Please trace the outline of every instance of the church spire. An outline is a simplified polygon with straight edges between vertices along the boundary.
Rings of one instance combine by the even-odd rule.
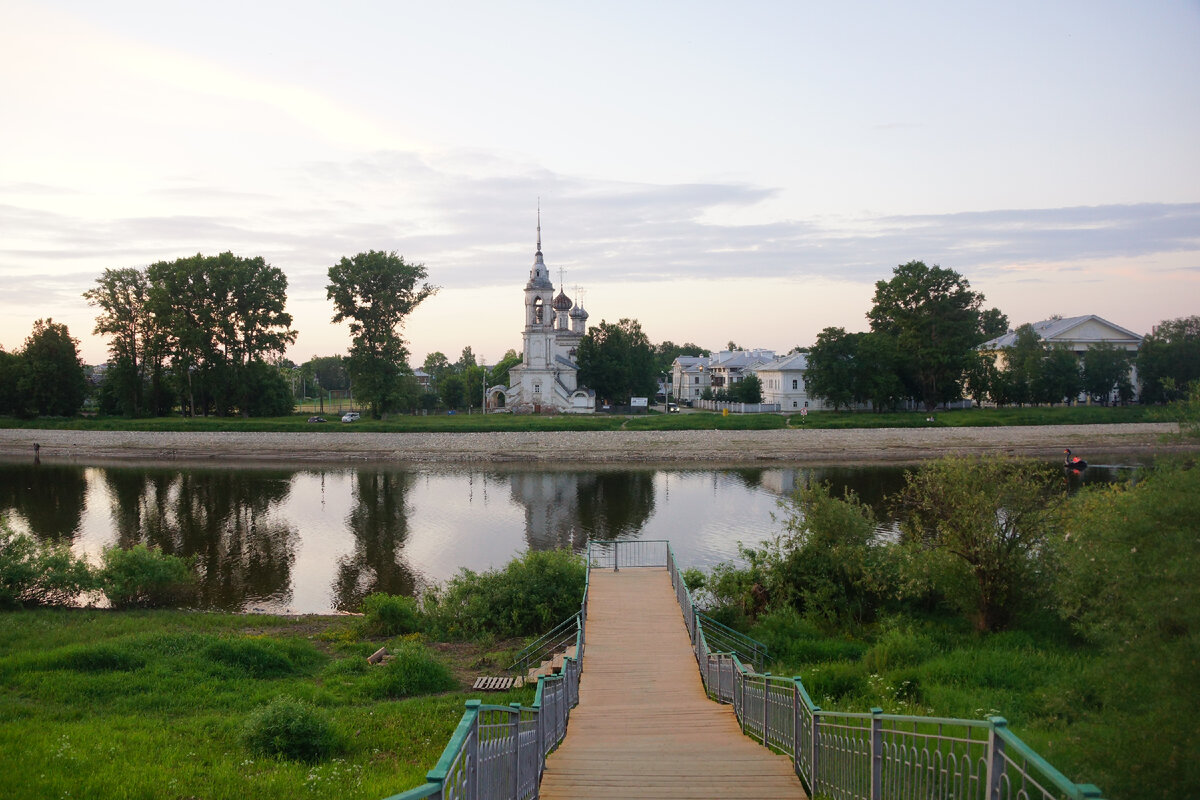
[[[542,250],[541,243],[540,220],[540,197],[538,198],[537,217],[537,254],[540,255]]]

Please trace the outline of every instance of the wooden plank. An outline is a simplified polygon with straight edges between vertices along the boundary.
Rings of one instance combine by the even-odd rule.
[[[665,570],[629,570],[617,573],[595,570],[591,576],[586,658],[583,664],[579,705],[572,710],[567,735],[559,749],[548,757],[540,795],[548,800],[622,797],[640,800],[655,798],[805,798],[804,791],[788,757],[777,755],[741,733],[731,707],[707,699],[674,592]]]

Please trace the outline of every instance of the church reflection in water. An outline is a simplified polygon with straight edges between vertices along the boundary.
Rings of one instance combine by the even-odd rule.
[[[515,473],[509,477],[511,498],[525,508],[525,535],[529,548],[536,550],[567,548],[582,550],[589,538],[608,539],[637,536],[655,509],[654,471],[565,472],[547,471]]]

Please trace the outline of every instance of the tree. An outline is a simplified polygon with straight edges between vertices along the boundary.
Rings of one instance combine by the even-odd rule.
[[[265,362],[280,355],[296,338],[291,315],[285,312],[287,279],[282,271],[267,264],[262,257],[244,258],[227,252],[212,256],[196,256],[152,264],[147,270],[150,310],[161,330],[175,376],[182,406],[192,413],[213,411],[222,416],[237,408],[247,417],[249,407],[257,403],[255,382],[246,379],[246,370],[252,362]]]
[[[818,334],[816,341],[808,355],[805,377],[806,389],[811,396],[821,398],[836,410],[853,402],[855,370],[855,342],[852,334],[847,334],[843,327],[827,327]]]
[[[925,569],[942,567],[949,571],[943,585],[959,588],[954,598],[980,631],[1002,630],[1011,622],[1021,601],[1037,592],[1040,553],[1047,540],[1057,532],[1056,503],[1056,469],[1050,465],[1012,459],[950,457],[927,463],[916,471],[906,473],[905,486],[897,496],[903,541],[922,555],[913,561]]]
[[[1009,318],[997,308],[992,308],[980,311],[980,333],[984,341],[1001,336],[1009,330]]]
[[[465,346],[462,351],[460,357],[454,366],[455,371],[459,373],[464,373],[468,368],[477,366],[476,359],[470,346]]]
[[[614,325],[603,321],[600,325],[590,328],[581,340],[577,354],[579,384],[592,388],[600,398],[623,404],[633,396],[651,397],[655,394],[656,380],[653,348],[636,320],[622,319]]]
[[[331,391],[343,391],[350,388],[350,380],[346,365],[346,357],[339,355],[316,357],[311,358],[305,365],[307,374],[324,390]]]
[[[763,403],[762,381],[756,374],[749,374],[745,376],[730,389],[731,396],[735,401],[750,404]]]
[[[911,381],[913,394],[923,401],[927,410],[932,410],[939,403],[959,398],[963,373],[969,362],[971,350],[985,339],[981,331],[981,306],[984,299],[980,293],[971,291],[969,282],[956,272],[936,266],[931,268],[918,260],[896,267],[892,280],[877,282],[873,308],[868,313],[872,331],[895,337],[898,352],[904,354],[906,373]]]
[[[18,387],[24,407],[40,416],[71,416],[78,412],[88,391],[82,363],[77,352],[78,341],[70,336],[68,328],[49,319],[36,321],[21,353],[23,365]]]
[[[876,410],[883,410],[894,406],[906,393],[898,372],[899,357],[894,339],[881,333],[859,333],[847,334],[843,328],[825,328],[818,336],[815,344],[808,355],[808,368],[805,375],[806,387],[810,395],[822,398],[836,409],[856,403],[871,403]]]
[[[522,356],[513,349],[509,349],[498,363],[492,368],[489,383],[493,385],[509,386],[509,370],[514,366],[519,365],[522,361]]]
[[[161,368],[162,348],[154,345],[160,337],[149,303],[150,285],[145,271],[133,268],[108,269],[96,280],[97,286],[82,294],[89,304],[101,309],[93,333],[109,336],[110,363],[106,379],[107,389],[114,397],[120,410],[128,416],[139,416],[143,410],[143,397],[148,371],[147,361],[153,358],[157,363],[153,366]]]
[[[467,396],[467,388],[463,376],[458,374],[447,374],[438,385],[438,394],[443,405],[448,408],[460,408],[465,404]]]
[[[436,293],[437,288],[425,282],[427,275],[424,265],[407,263],[398,254],[372,250],[343,259],[328,271],[327,297],[335,303],[334,323],[349,320],[353,339],[348,366],[357,396],[367,402],[375,419],[400,403],[400,376],[408,370],[406,363],[407,351],[398,331],[405,319],[422,301]]]
[[[1200,315],[1161,321],[1142,342],[1137,358],[1137,366],[1142,386],[1141,398],[1143,402],[1161,403],[1182,399],[1187,393],[1189,384],[1200,379]]]
[[[424,372],[430,376],[431,383],[436,386],[444,375],[451,371],[453,367],[447,358],[445,354],[439,351],[434,351],[426,356],[422,368]]]
[[[24,363],[19,353],[7,353],[0,347],[0,414],[7,415],[20,415],[26,413],[19,388],[20,381],[24,370]]]
[[[1035,402],[1035,386],[1041,381],[1043,361],[1045,353],[1041,338],[1031,324],[1024,324],[1016,329],[1016,337],[1013,345],[1004,349],[1005,355],[1004,380],[1006,388],[1006,400],[1020,405]]]
[[[1035,395],[1038,402],[1057,403],[1063,402],[1070,404],[1080,393],[1082,386],[1079,360],[1075,353],[1063,346],[1053,346],[1045,353],[1041,366],[1041,376],[1035,388]]]
[[[1083,368],[1082,387],[1090,397],[1107,405],[1123,380],[1128,381],[1132,357],[1129,352],[1109,342],[1098,342],[1084,352],[1082,363]]]
[[[678,345],[668,340],[655,346],[654,351],[656,373],[662,373],[671,371],[672,365],[676,358],[685,355],[698,356],[708,352],[706,349],[692,343]]]

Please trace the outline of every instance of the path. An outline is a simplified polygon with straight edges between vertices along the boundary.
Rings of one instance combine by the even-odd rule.
[[[592,569],[579,705],[571,713],[567,735],[559,749],[548,757],[540,793],[543,800],[603,798],[715,798],[730,799],[802,798],[806,795],[788,757],[775,754],[742,734],[732,709],[707,699],[668,572],[661,568],[629,568],[617,573]]]

